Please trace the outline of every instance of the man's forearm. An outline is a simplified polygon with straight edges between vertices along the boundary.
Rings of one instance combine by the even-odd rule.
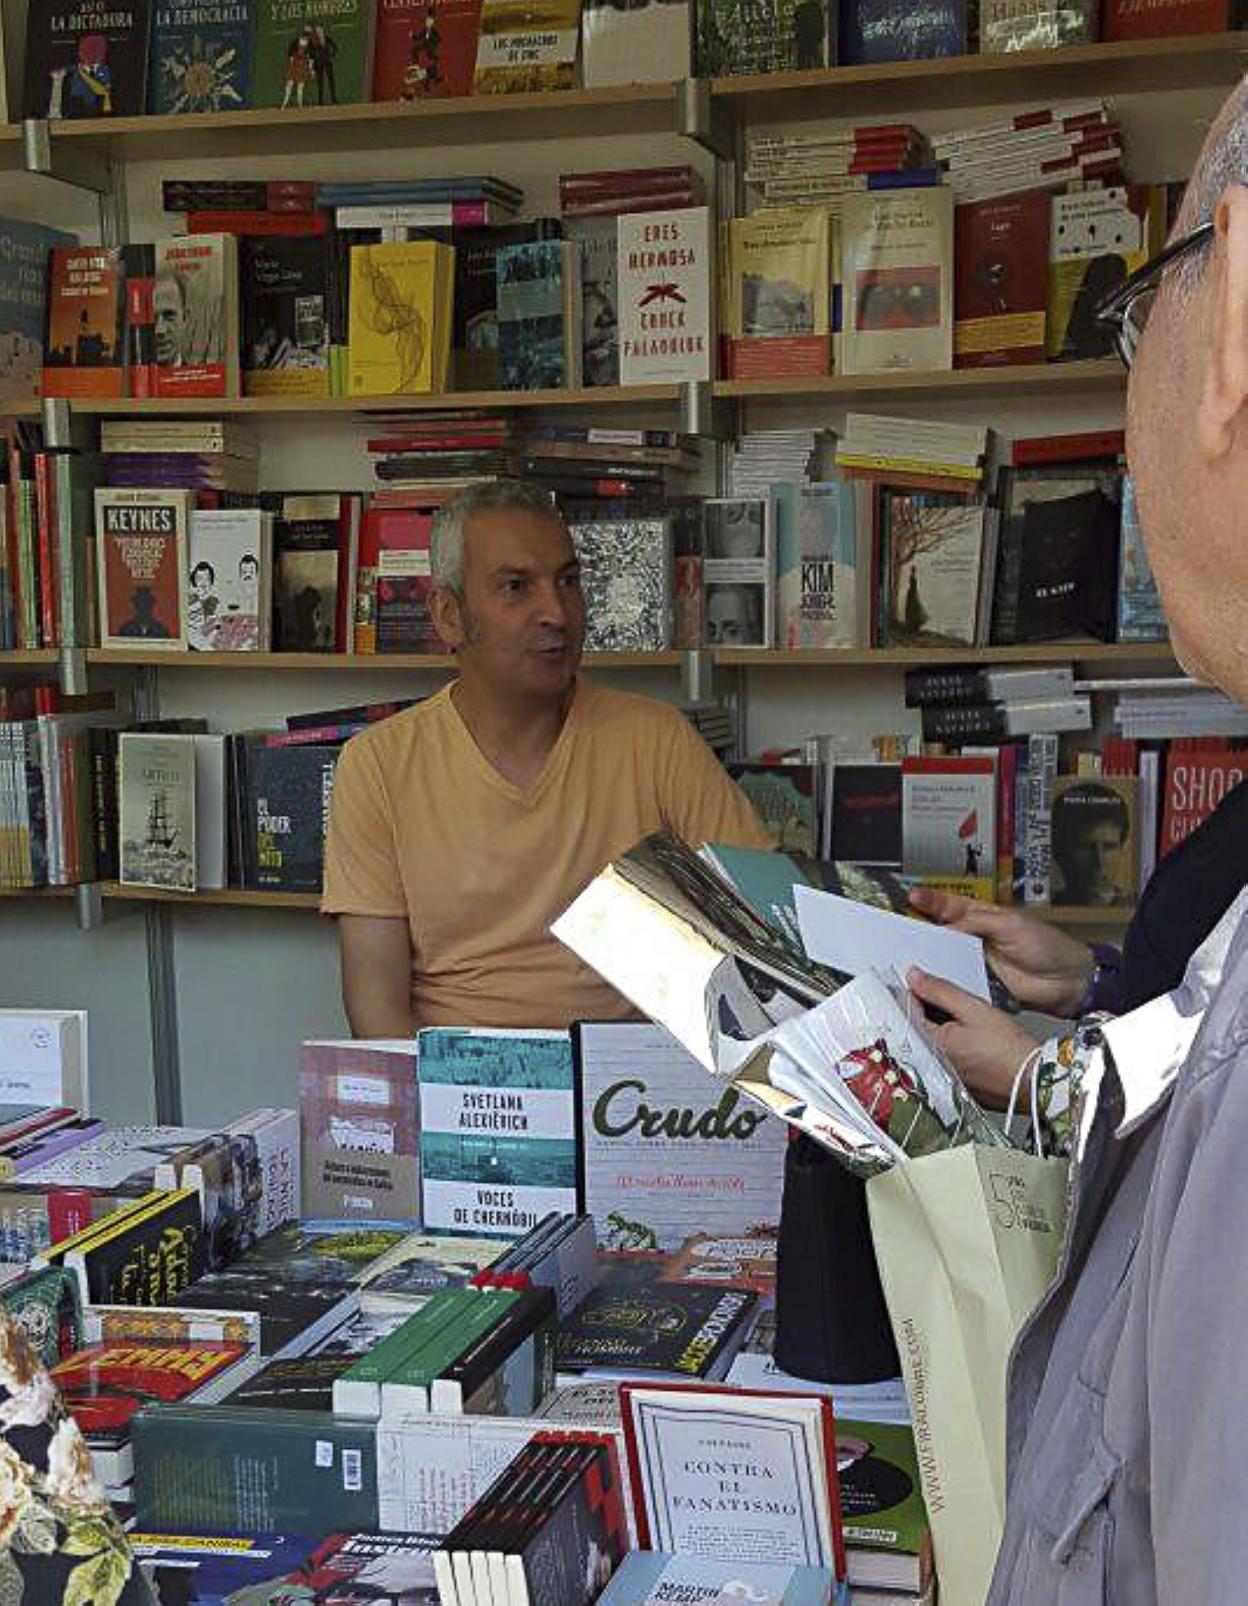
[[[408,1002],[382,997],[368,997],[363,999],[345,999],[345,1006],[353,1037],[358,1039],[405,1038],[413,1036],[417,1028]]]

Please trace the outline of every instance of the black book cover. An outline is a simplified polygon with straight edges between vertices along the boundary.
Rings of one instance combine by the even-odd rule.
[[[545,1511],[524,1546],[523,1568],[531,1601],[565,1601],[571,1606],[583,1606],[596,1599],[629,1548],[621,1497],[608,1448],[602,1444],[594,1450],[590,1464],[579,1469],[572,1482]]]
[[[35,0],[28,10],[22,117],[52,120],[134,116],[144,112],[150,11],[150,0],[115,0],[115,4],[94,0]]]
[[[716,1363],[756,1304],[755,1294],[705,1285],[659,1283],[657,1268],[652,1283],[630,1276],[620,1281],[612,1269],[561,1327],[557,1339],[557,1364],[559,1371],[580,1371],[592,1368],[651,1372],[701,1380],[713,1375]]]
[[[1022,520],[1015,640],[1021,643],[1062,639],[1085,633],[1107,642],[1114,638],[1120,514],[1118,506],[1099,487],[1056,500],[1028,502]]]
[[[273,532],[273,601],[272,640],[275,651],[333,652],[336,648],[339,601],[340,547],[344,537],[343,509],[345,500],[341,495],[300,497],[277,493],[262,493],[261,504],[275,513]],[[338,512],[330,516],[328,504],[332,500]]]
[[[457,227],[445,232],[455,248],[455,267],[452,336],[455,389],[489,389],[498,387],[496,292],[496,252],[503,247],[562,237],[562,222],[556,218],[544,218],[525,223]]]
[[[254,237],[241,241],[240,279],[243,322],[241,367],[247,394],[329,394],[329,335],[333,312],[332,257],[319,237]]]
[[[117,801],[117,777],[118,731],[105,727],[92,727],[89,732],[91,771],[91,806],[97,874],[101,880],[112,881],[119,878],[119,823]]]
[[[287,1283],[273,1276],[261,1278],[231,1269],[206,1274],[179,1294],[176,1304],[183,1309],[255,1311],[261,1318],[261,1354],[273,1355],[322,1318],[349,1293],[343,1286]]]
[[[333,1383],[358,1357],[346,1354],[322,1354],[318,1353],[272,1360],[231,1392],[225,1403],[238,1406],[269,1407],[330,1412],[333,1408]]]
[[[900,868],[902,857],[901,773],[899,764],[859,764],[838,762],[834,768],[830,858],[835,861]]]
[[[271,748],[252,738],[245,744],[247,853],[250,875],[247,885],[262,889],[320,892],[322,884],[324,845],[335,766],[342,748],[315,744]]]
[[[90,1302],[136,1306],[161,1306],[176,1303],[184,1290],[205,1272],[207,1264],[207,1239],[203,1230],[201,1204],[197,1194],[187,1189],[169,1198],[164,1206],[102,1241],[81,1251]]]

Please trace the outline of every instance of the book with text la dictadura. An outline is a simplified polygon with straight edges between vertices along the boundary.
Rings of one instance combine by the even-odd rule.
[[[101,5],[94,0],[39,0],[27,13],[22,117],[51,120],[138,116],[144,111],[150,7],[150,0],[118,0],[117,4]]]
[[[262,499],[274,516],[272,640],[275,651],[328,652],[348,650],[350,621],[350,585],[359,521],[359,498],[348,493],[272,493]]]
[[[353,245],[350,250],[348,392],[356,396],[426,393],[444,388],[449,364],[454,265],[454,250],[436,242],[424,240],[372,245]]]
[[[634,213],[619,217],[617,227],[620,382],[625,385],[709,380],[712,372],[712,284],[710,213],[704,206],[665,211]]]
[[[635,1270],[611,1267],[577,1311],[561,1325],[557,1340],[556,1363],[558,1372],[584,1372],[593,1376],[647,1377],[710,1381],[723,1376],[743,1338],[745,1325],[757,1302],[753,1292],[689,1283],[660,1283],[660,1266],[639,1280]]]
[[[155,275],[152,292],[154,333],[153,393],[157,398],[172,399],[201,396],[236,397],[239,393],[239,292],[237,238],[229,234],[201,234],[160,239],[155,243]]]
[[[581,310],[582,285],[579,243],[571,240],[546,240],[503,247],[496,256],[496,296],[499,378],[500,388],[522,390],[578,388],[582,377]]]
[[[243,315],[241,367],[244,393],[251,395],[328,395],[330,391],[329,322],[334,258],[320,239],[255,237],[243,241],[239,252]]]
[[[362,1218],[420,1223],[419,1101],[416,1053],[412,1042],[310,1041],[300,1049],[299,1093],[302,1139],[302,1211],[308,1218]]]
[[[190,511],[193,493],[183,490],[101,488],[95,494],[100,646],[130,648],[139,643],[172,651],[185,650],[187,639],[183,595]]]
[[[325,840],[335,768],[342,749],[337,745],[306,744],[269,748],[262,739],[236,738],[236,752],[241,755],[244,885],[257,889],[318,892],[321,888]]]
[[[55,246],[47,256],[46,329],[43,360],[42,391],[46,397],[120,397],[125,391],[124,327],[125,305],[122,252],[119,248]]]
[[[949,188],[934,186],[846,195],[841,216],[841,281],[843,288],[842,370],[848,374],[949,369],[952,364],[953,197]]]
[[[518,1237],[552,1211],[575,1211],[578,1207],[576,1087],[571,1042],[566,1032],[435,1028],[420,1031],[422,1217],[428,1231]]]
[[[5,333],[0,345],[0,406],[39,397],[46,334],[49,285],[49,251],[74,246],[74,237],[65,232],[7,217],[0,217],[0,323]]]
[[[292,108],[353,103],[368,100],[373,61],[374,5],[368,0],[258,0],[252,98],[254,106]]]
[[[377,101],[405,101],[466,95],[471,93],[477,53],[481,0],[377,0],[376,40],[371,97]]]
[[[119,743],[119,879],[123,885],[148,886],[171,891],[195,891],[196,885],[195,739],[194,735],[122,731]]]
[[[189,521],[186,606],[187,644],[191,651],[208,652],[267,651],[270,645],[272,564],[272,515],[256,508],[192,509]]]
[[[148,71],[147,112],[155,114],[222,112],[246,108],[251,105],[251,82],[254,48],[255,0],[154,0]]]
[[[1042,362],[1045,354],[1051,196],[1048,190],[1036,189],[955,206],[954,246],[957,269],[954,290],[954,365],[962,368]]]
[[[734,379],[826,374],[830,368],[831,344],[830,218],[826,209],[818,207],[775,208],[727,222],[725,229],[727,248],[723,340],[727,377]]]
[[[508,94],[573,88],[579,47],[581,0],[543,0],[538,4],[508,0],[483,0],[472,89],[475,94]]]

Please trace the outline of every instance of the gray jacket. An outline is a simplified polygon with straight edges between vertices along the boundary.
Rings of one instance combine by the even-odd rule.
[[[1105,1043],[1085,1079],[1066,1248],[1056,1280],[1018,1338],[1011,1361],[1007,1425],[1008,1497],[1006,1526],[988,1606],[1220,1606],[1248,1600],[1248,1513],[1240,1497],[1248,1461],[1248,1257],[1243,1250],[1248,1204],[1248,898],[1244,892],[1194,957],[1180,989],[1105,1027]]]

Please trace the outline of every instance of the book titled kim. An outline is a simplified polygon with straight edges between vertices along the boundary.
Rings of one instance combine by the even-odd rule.
[[[705,206],[625,215],[618,218],[618,299],[620,384],[628,385],[710,380],[712,343],[710,214]]]
[[[251,104],[251,77],[254,46],[255,0],[155,0],[149,56],[147,111],[154,114],[221,112],[245,108]]]
[[[27,12],[25,69],[22,118],[54,120],[135,116],[144,111],[150,7],[149,0],[39,0]]]
[[[187,642],[183,595],[190,507],[193,493],[182,490],[100,488],[95,492],[100,646],[130,648],[137,642],[171,651],[184,650]]]
[[[590,622],[585,644],[587,651],[659,652],[671,647],[673,626],[671,585],[673,537],[671,521],[666,519],[595,521],[572,526],[571,532],[581,567],[581,578]]]
[[[579,1209],[576,1081],[570,1039],[563,1031],[432,1028],[419,1032],[421,1099],[421,1184],[424,1223],[427,1231],[519,1237],[552,1211],[571,1212]]]

